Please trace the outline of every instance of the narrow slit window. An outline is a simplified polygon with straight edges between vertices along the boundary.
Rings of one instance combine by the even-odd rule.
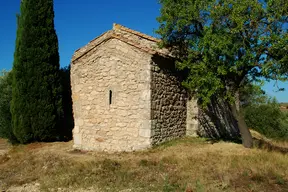
[[[112,103],[112,90],[110,90],[109,93],[109,105],[113,104]]]

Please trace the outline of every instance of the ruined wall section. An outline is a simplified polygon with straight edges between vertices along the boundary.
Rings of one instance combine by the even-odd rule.
[[[187,112],[186,108],[187,98],[186,90],[182,87],[180,82],[173,68],[174,63],[171,63],[165,59],[154,59],[151,64],[152,68],[151,83],[151,112],[152,128],[151,133],[152,145],[156,144],[173,139],[181,137],[186,135],[186,122]]]
[[[75,123],[75,127],[73,131],[74,141],[74,147],[79,149],[107,151],[131,151],[150,147],[151,117],[150,103],[151,91],[150,87],[151,77],[150,55],[119,40],[115,39],[111,39],[93,49],[73,63],[71,67],[72,91],[73,107]],[[112,92],[112,101],[110,105],[110,92]]]

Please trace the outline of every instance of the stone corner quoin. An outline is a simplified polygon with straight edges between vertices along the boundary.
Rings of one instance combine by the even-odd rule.
[[[112,30],[104,33],[90,42],[85,46],[79,49],[74,53],[71,64],[71,80],[73,107],[75,126],[73,131],[74,147],[75,149],[115,152],[120,151],[132,151],[145,149],[162,142],[181,137],[186,135],[195,136],[198,128],[198,122],[194,117],[198,115],[198,111],[197,102],[193,99],[189,99],[186,91],[182,86],[172,58],[168,51],[157,47],[159,40],[149,36],[122,26],[118,24],[114,24]]]

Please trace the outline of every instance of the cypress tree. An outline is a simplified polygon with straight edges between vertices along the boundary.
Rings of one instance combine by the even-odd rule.
[[[59,63],[58,40],[54,26],[54,19],[53,0],[22,0],[20,7],[20,13],[17,18],[18,25],[15,52],[14,54],[12,92],[12,98],[11,107],[13,131],[20,143],[27,143],[35,141],[53,141],[59,136],[60,122],[63,115],[61,93],[61,85],[59,73]]]

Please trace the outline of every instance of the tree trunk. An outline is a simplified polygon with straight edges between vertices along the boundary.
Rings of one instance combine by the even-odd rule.
[[[244,118],[240,111],[240,103],[239,98],[239,94],[237,91],[235,101],[232,106],[231,105],[233,115],[236,120],[237,120],[237,124],[241,135],[242,141],[243,146],[246,148],[252,148],[253,146],[253,141],[252,136],[248,128]]]

